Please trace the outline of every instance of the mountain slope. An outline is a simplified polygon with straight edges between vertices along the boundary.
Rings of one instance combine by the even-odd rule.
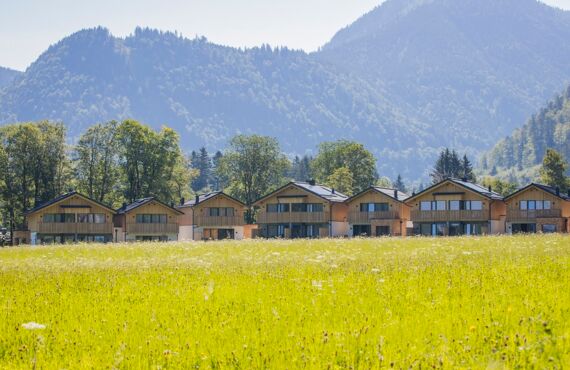
[[[2,67],[0,67],[0,90],[8,86],[15,78],[21,74],[21,72],[6,68]]]
[[[570,13],[547,6],[534,0],[389,0],[339,33],[316,54],[319,60],[333,64],[381,86],[389,93],[388,99],[395,102],[404,101],[415,107],[414,114],[430,126],[430,130],[438,133],[441,145],[450,145],[476,152],[488,147],[509,133],[554,93],[563,88],[570,79],[568,64],[570,57]]]
[[[538,168],[542,161],[548,148],[552,148],[562,153],[566,159],[570,161],[570,85],[562,94],[558,95],[536,114],[532,116],[522,128],[515,130],[513,134],[499,142],[494,148],[484,155],[482,160],[483,168],[486,172],[524,181],[535,180],[538,172]]]
[[[341,138],[356,139],[376,148],[381,148],[395,154],[405,150],[407,137],[414,136],[420,141],[430,141],[429,137],[413,119],[393,107],[383,96],[381,91],[368,85],[365,81],[324,66],[303,52],[265,47],[243,50],[214,45],[203,39],[187,40],[170,33],[138,29],[133,36],[124,39],[112,37],[107,30],[100,28],[76,33],[51,47],[8,89],[0,100],[0,122],[10,122],[46,118],[67,123],[72,136],[77,136],[89,125],[99,121],[132,117],[156,126],[166,124],[180,131],[185,148],[192,149],[205,144],[212,148],[223,148],[229,138],[238,133],[259,133],[278,137],[286,151],[299,153],[314,148],[322,141]]]

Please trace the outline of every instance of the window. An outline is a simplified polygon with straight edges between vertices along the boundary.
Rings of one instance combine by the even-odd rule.
[[[280,225],[268,225],[267,228],[267,233],[266,237],[271,238],[284,238],[285,236],[286,230],[288,230],[290,225],[286,225],[282,224]]]
[[[369,213],[378,212],[385,212],[389,211],[389,204],[387,203],[361,203],[360,206],[360,211],[363,212]]]
[[[136,217],[136,223],[151,224],[149,223],[158,224],[166,224],[167,222],[167,215],[165,214],[137,214]]]
[[[290,204],[280,203],[278,204],[268,204],[266,208],[267,212],[270,213],[288,213],[290,208]]]
[[[556,225],[552,224],[545,224],[543,225],[542,226],[542,232],[545,233],[555,233],[557,232],[557,228]]]
[[[527,200],[526,200],[520,202],[520,210],[548,210],[552,209],[552,202],[550,201]]]
[[[431,211],[432,209],[432,202],[421,202],[420,206],[420,210],[423,211]]]
[[[232,208],[227,208],[224,207],[220,208],[209,208],[209,216],[212,217],[221,217],[219,216],[226,217],[230,217],[234,216],[234,209]]]
[[[43,217],[43,222],[46,223],[75,223],[76,221],[75,214],[45,214]]]
[[[106,216],[103,214],[79,214],[77,215],[78,219],[78,223],[85,223],[104,224],[106,221]]]
[[[483,210],[483,202],[481,201],[470,201],[470,210],[479,211]]]
[[[423,211],[445,211],[447,207],[446,206],[447,201],[433,201],[431,202],[421,202],[420,206],[420,210]]]
[[[390,236],[390,227],[388,226],[377,226],[376,229],[376,236],[379,237],[386,236]]]
[[[449,204],[449,209],[452,211],[457,211],[461,210],[461,201],[450,201]]]

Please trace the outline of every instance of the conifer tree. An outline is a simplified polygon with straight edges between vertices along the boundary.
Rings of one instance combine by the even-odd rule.
[[[562,156],[562,155],[553,149],[547,149],[540,172],[542,182],[546,185],[558,188],[562,191],[566,191],[568,187],[568,178],[565,176],[568,169],[568,164]]]

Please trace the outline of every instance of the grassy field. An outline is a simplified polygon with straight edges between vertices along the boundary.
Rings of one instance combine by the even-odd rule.
[[[383,240],[261,241],[196,244],[145,244],[117,246],[85,246],[0,249],[0,368],[123,368],[127,369],[186,368],[419,368],[562,368],[570,366],[570,238],[560,235],[486,238]]]

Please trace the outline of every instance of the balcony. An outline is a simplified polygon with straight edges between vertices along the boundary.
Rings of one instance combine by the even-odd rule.
[[[104,223],[100,224],[96,223],[47,223],[39,222],[38,232],[41,234],[83,234],[104,235],[113,234],[113,223]]]
[[[165,234],[178,234],[179,227],[177,223],[162,223],[164,224],[156,223],[128,223],[126,228],[126,232],[130,234],[143,234],[147,235],[158,234],[164,235]]]
[[[298,212],[276,213],[270,213],[264,212],[259,215],[257,219],[257,223],[262,224],[278,224],[301,223],[325,223],[329,222],[329,212]]]
[[[458,211],[426,211],[412,210],[411,215],[412,221],[416,222],[421,221],[433,221],[437,222],[458,221],[486,221],[489,219],[489,215],[488,211],[481,210],[477,211],[462,210]]]
[[[519,209],[513,210],[509,209],[507,213],[507,221],[514,221],[521,220],[521,221],[537,219],[542,218],[562,218],[562,213],[561,209],[537,210],[517,210]]]
[[[394,220],[400,218],[399,213],[395,211],[384,211],[382,212],[350,212],[348,219],[349,223],[354,224],[367,224],[374,220]]]
[[[198,227],[224,227],[241,226],[245,225],[244,217],[240,216],[217,216],[219,217],[211,216],[197,216],[194,223]]]

